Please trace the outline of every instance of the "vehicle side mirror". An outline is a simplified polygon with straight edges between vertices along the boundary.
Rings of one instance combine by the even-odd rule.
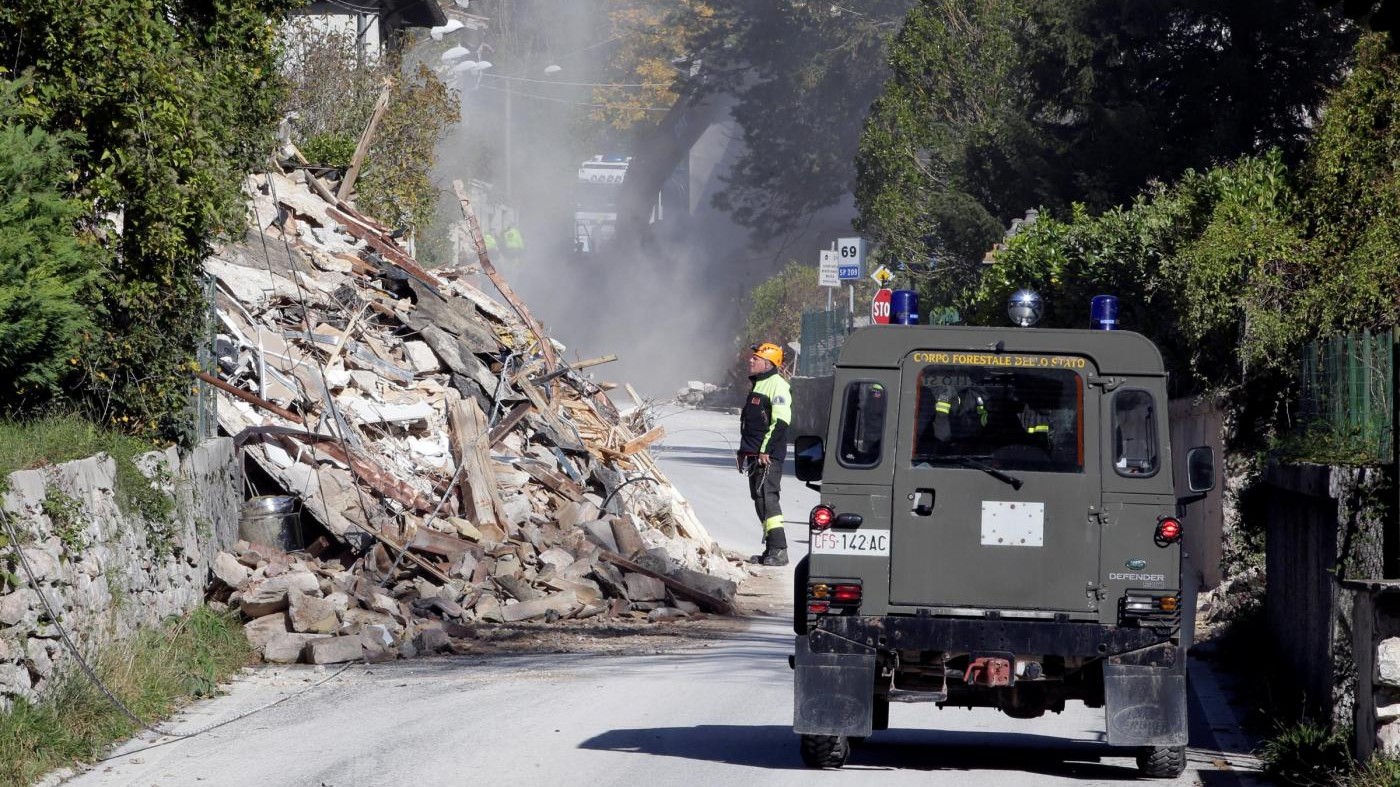
[[[1188,488],[1191,493],[1204,493],[1213,489],[1215,485],[1215,473],[1213,451],[1210,447],[1202,446],[1191,449],[1187,454],[1186,465]]]
[[[821,481],[825,455],[823,439],[817,436],[807,435],[797,437],[794,444],[795,452],[794,461],[796,479],[807,483]]]

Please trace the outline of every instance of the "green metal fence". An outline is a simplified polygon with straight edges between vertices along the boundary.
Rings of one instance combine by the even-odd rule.
[[[803,313],[801,324],[801,351],[798,359],[796,375],[807,377],[818,377],[832,374],[837,357],[848,333],[849,316],[847,308],[839,308],[834,310]]]
[[[1350,447],[1381,463],[1393,462],[1394,396],[1395,384],[1394,335],[1390,332],[1374,334],[1363,332],[1310,343],[1302,349],[1299,367],[1299,408],[1302,421],[1310,430],[1320,427],[1336,442]]]

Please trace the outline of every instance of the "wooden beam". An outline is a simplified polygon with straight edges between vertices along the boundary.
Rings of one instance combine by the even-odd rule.
[[[705,592],[691,587],[671,577],[644,567],[608,550],[602,550],[599,554],[602,559],[628,571],[645,575],[659,580],[677,595],[694,602],[705,611],[728,615],[734,613],[734,608],[729,602]]]
[[[348,200],[378,125],[388,105],[393,85],[392,80],[386,80],[378,98],[371,117],[359,140],[348,170],[337,191],[336,196],[340,200]]]
[[[545,358],[547,370],[552,370],[558,366],[552,343],[524,304],[501,275],[497,271],[490,260],[480,226],[462,182],[460,179],[453,181],[453,189],[459,201],[459,205],[468,226],[482,270],[496,286],[503,297],[522,320],[527,328],[535,337]]]
[[[615,361],[618,360],[618,356],[614,354],[610,354],[604,356],[580,361],[570,364],[573,369],[578,370]]]
[[[465,478],[461,491],[464,513],[476,523],[486,522],[506,526],[502,516],[502,502],[483,433],[485,418],[474,398],[464,398],[454,389],[448,388],[446,392],[447,416],[452,439],[451,448],[454,457]]]
[[[353,237],[364,241],[373,249],[381,254],[385,260],[433,288],[434,294],[443,297],[436,289],[443,287],[442,282],[420,266],[402,250],[396,247],[379,231],[355,221],[348,213],[333,207],[327,209],[327,214],[332,218],[342,223]]]
[[[496,446],[529,413],[533,406],[531,402],[522,402],[514,407],[501,422],[492,428],[487,438],[487,445],[488,449]]]
[[[284,419],[299,424],[304,424],[303,419],[298,415],[256,395],[238,388],[218,378],[203,372],[198,372],[195,377],[236,397],[275,414]]]

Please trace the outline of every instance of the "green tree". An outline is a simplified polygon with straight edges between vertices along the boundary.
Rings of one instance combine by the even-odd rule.
[[[72,374],[74,360],[85,335],[93,331],[91,304],[83,300],[100,276],[103,258],[92,237],[81,229],[88,207],[65,193],[73,181],[73,162],[66,148],[80,146],[83,140],[76,134],[54,135],[18,121],[22,85],[14,82],[0,82],[0,405],[6,409],[41,403],[58,392],[62,382]]]
[[[909,15],[889,54],[894,73],[871,112],[857,163],[858,227],[884,244],[888,255],[905,260],[937,254],[943,274],[925,286],[947,297],[974,278],[983,252],[999,239],[1002,225],[1032,206],[1064,211],[1078,201],[1092,214],[1129,201],[1152,181],[1170,182],[1189,169],[1204,170],[1221,162],[1279,147],[1287,163],[1297,161],[1326,92],[1338,82],[1353,35],[1335,13],[1321,13],[1303,0],[1261,0],[1224,4],[1195,0],[1166,0],[1146,5],[1084,0],[1031,3],[1020,0],[924,0]]]
[[[1312,153],[1303,171],[1306,187],[1308,216],[1313,226],[1317,251],[1309,276],[1314,285],[1308,296],[1313,325],[1347,330],[1384,328],[1400,324],[1400,273],[1395,262],[1400,256],[1400,106],[1400,61],[1387,49],[1385,36],[1371,35],[1360,41],[1356,66],[1343,86],[1332,96],[1317,132]]]
[[[784,347],[791,341],[800,339],[802,312],[824,307],[825,295],[817,284],[818,271],[815,267],[802,265],[790,260],[780,272],[756,286],[749,295],[750,306],[741,343],[744,347],[758,343],[771,342]]]
[[[33,78],[29,118],[49,131],[82,131],[87,144],[75,152],[77,193],[94,207],[94,219],[105,225],[100,236],[110,257],[109,275],[101,281],[99,329],[85,355],[90,373],[84,393],[107,409],[107,415],[137,431],[174,436],[186,425],[194,349],[205,333],[206,310],[200,266],[219,232],[242,232],[245,225],[242,185],[245,173],[259,168],[270,149],[281,93],[277,70],[276,19],[298,3],[293,0],[116,0],[97,4],[74,0],[10,0],[0,7],[0,61]]]

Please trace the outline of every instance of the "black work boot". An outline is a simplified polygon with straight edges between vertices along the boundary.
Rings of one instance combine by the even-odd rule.
[[[767,566],[784,566],[788,564],[787,547],[784,528],[778,527],[769,531],[765,536],[765,550],[763,554],[754,556],[749,559],[751,563]]]

